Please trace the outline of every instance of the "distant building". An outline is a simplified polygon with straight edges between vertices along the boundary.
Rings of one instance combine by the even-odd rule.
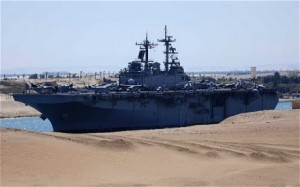
[[[251,78],[256,79],[256,67],[251,67]]]

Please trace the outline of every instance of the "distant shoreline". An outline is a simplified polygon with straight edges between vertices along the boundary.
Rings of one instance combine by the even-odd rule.
[[[279,102],[286,102],[299,101],[300,99],[281,99],[280,97]]]
[[[3,120],[7,119],[10,119],[23,118],[40,117],[40,115],[23,115],[17,116],[7,117],[0,115],[0,119],[5,119]]]

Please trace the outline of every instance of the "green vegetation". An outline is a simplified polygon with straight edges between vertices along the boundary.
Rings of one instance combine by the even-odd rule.
[[[274,75],[271,75],[263,77],[258,77],[257,80],[258,83],[263,83],[265,86],[270,87],[277,88],[277,91],[281,94],[290,93],[288,94],[296,93],[300,92],[300,78],[296,73],[292,73],[289,75],[280,75],[280,73],[279,72],[275,72]]]

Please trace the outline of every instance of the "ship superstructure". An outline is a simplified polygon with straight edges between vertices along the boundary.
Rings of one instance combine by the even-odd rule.
[[[167,34],[167,26],[165,30],[164,38],[157,41],[163,43],[165,47],[164,69],[162,70],[159,62],[149,61],[149,50],[157,45],[149,41],[147,34],[145,40],[141,43],[136,43],[140,48],[138,59],[129,63],[127,68],[120,71],[119,78],[119,85],[109,84],[87,90],[61,89],[55,89],[45,92],[42,90],[35,94],[13,94],[14,99],[31,106],[42,113],[42,119],[48,118],[52,124],[54,131],[67,132],[89,132],[110,131],[134,129],[149,129],[171,127],[179,127],[197,124],[206,124],[219,122],[226,118],[240,113],[274,109],[278,101],[276,91],[272,89],[267,89],[262,86],[258,86],[254,83],[250,84],[246,84],[242,82],[232,85],[216,85],[202,81],[198,82],[192,81],[185,73],[178,59],[176,50],[170,43],[177,41]]]
[[[140,50],[138,56],[138,60],[133,61],[128,64],[128,68],[121,70],[119,77],[120,84],[127,85],[141,85],[146,87],[152,90],[158,87],[163,86],[168,87],[173,86],[177,84],[183,84],[189,81],[191,79],[184,72],[184,70],[179,61],[177,55],[176,48],[172,47],[171,43],[177,41],[171,37],[167,35],[167,28],[165,25],[165,35],[163,39],[157,41],[164,43],[165,49],[164,53],[165,55],[165,60],[164,62],[165,68],[163,71],[160,66],[161,64],[157,62],[149,61],[149,50],[155,47],[158,44],[152,43],[148,40],[147,34],[145,40],[141,43],[135,43],[140,46]]]

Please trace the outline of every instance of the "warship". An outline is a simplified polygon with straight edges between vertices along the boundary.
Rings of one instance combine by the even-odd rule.
[[[278,98],[275,90],[250,82],[240,81],[235,84],[214,84],[205,80],[197,81],[191,81],[190,77],[185,73],[177,56],[178,53],[171,43],[177,41],[167,34],[167,27],[165,26],[164,38],[156,40],[164,44],[165,50],[164,69],[161,69],[160,63],[149,60],[149,51],[158,44],[149,41],[147,34],[145,40],[141,43],[136,43],[139,47],[138,59],[128,63],[128,67],[120,70],[118,83],[112,83],[99,86],[90,87],[87,89],[75,89],[69,86],[51,88],[47,87],[38,89],[38,91],[34,93],[27,91],[21,94],[12,94],[15,100],[26,104],[41,112],[41,118],[44,119],[48,118],[52,125],[54,131],[63,132],[100,132],[139,129],[151,129],[173,127],[181,127],[198,124],[208,124],[217,123],[228,117],[241,113],[274,109],[278,101]],[[34,86],[28,89],[37,90]]]

